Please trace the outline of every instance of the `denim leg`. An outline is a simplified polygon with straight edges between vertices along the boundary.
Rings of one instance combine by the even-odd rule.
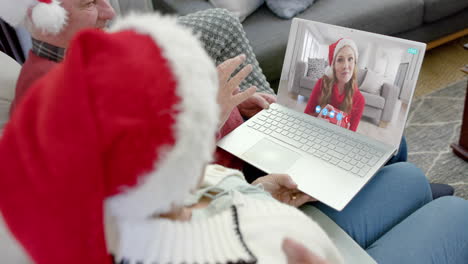
[[[343,210],[339,212],[324,204],[316,202],[315,206],[327,215],[333,220],[358,243],[361,247],[366,248],[373,243],[388,231],[412,213],[432,200],[431,192],[428,181],[422,171],[410,163],[401,162],[383,167]]]
[[[407,144],[405,136],[403,136],[400,145],[399,150],[396,155],[389,160],[386,165],[388,165],[399,162],[407,162],[408,152]]]
[[[468,263],[468,201],[457,197],[442,197],[426,205],[414,213],[383,236],[370,246],[367,251],[379,264],[392,263],[396,263],[403,264],[407,263],[416,264],[443,264],[447,263],[454,264]]]

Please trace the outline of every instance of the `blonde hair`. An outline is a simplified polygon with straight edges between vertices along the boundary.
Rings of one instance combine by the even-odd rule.
[[[345,98],[341,105],[340,104],[339,109],[347,113],[351,113],[353,102],[353,98],[355,90],[354,87],[357,87],[357,62],[358,61],[354,60],[355,65],[352,77],[345,85],[344,92],[345,90]],[[333,74],[333,78],[328,77],[326,74],[323,76],[322,80],[321,94],[319,100],[319,106],[324,107],[329,103],[332,93],[334,85],[337,81],[336,75],[334,67],[336,58],[335,57],[332,64]]]

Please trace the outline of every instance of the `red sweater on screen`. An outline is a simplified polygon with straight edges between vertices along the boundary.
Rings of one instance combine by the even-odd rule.
[[[21,99],[27,91],[32,84],[51,70],[58,63],[39,56],[30,51],[27,59],[23,65],[19,76],[17,82],[16,86],[15,97],[10,109],[10,115],[14,109],[16,105]]]
[[[349,114],[350,118],[350,130],[356,131],[362,115],[364,109],[365,103],[365,99],[357,87],[355,87],[355,92],[353,96],[353,103],[351,111]],[[308,114],[315,114],[315,108],[319,103],[319,99],[322,92],[322,83],[323,81],[321,77],[316,83],[312,91],[308,102],[304,112]],[[335,85],[334,83],[332,93],[329,104],[336,108],[341,109],[340,107],[343,102],[345,98],[345,94],[340,94],[336,83]]]

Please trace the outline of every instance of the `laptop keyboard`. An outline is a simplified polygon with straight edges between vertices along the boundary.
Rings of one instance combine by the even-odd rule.
[[[290,112],[292,110],[271,107],[257,115],[246,125],[266,135],[270,136],[323,160],[361,177],[364,177],[368,172],[382,157],[384,153],[365,143],[359,141],[344,134],[340,134],[338,130],[332,130],[320,124],[322,122],[316,122],[312,123],[306,118]]]

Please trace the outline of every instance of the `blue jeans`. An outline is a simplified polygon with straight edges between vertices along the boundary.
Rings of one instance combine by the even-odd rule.
[[[403,136],[401,141],[400,144],[399,150],[396,155],[389,160],[387,164],[391,164],[399,162],[406,162],[407,160],[408,153],[407,149],[407,144],[405,136]]]
[[[466,226],[468,222],[468,201],[460,198],[451,196],[452,197],[443,197],[433,201],[418,210],[394,227],[387,233],[376,241],[369,247],[365,250],[380,264],[390,263],[435,264],[446,264],[468,263],[468,230]]]
[[[468,252],[468,232],[465,227],[468,222],[468,201],[453,197],[445,198],[441,201],[433,201],[429,183],[421,170],[408,162],[400,162],[384,166],[346,207],[343,211],[339,212],[321,203],[314,205],[330,217],[379,263],[466,263]],[[452,217],[456,221],[451,221]]]

